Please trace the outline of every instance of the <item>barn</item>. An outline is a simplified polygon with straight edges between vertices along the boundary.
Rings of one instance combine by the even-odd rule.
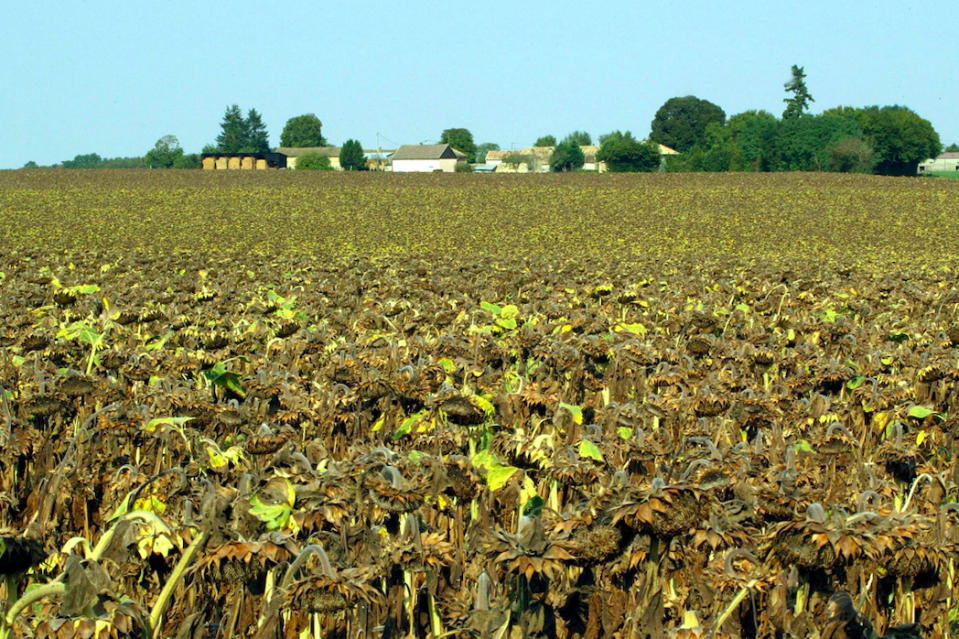
[[[935,173],[954,172],[959,171],[959,152],[945,152],[933,159],[929,159],[919,164],[918,169],[918,173],[922,174],[929,173]]]
[[[392,172],[432,172],[436,171],[449,172],[455,172],[458,163],[466,163],[467,158],[465,154],[454,149],[448,144],[439,144],[435,145],[401,145],[392,156]]]
[[[202,157],[202,169],[207,170],[261,170],[286,168],[287,162],[286,156],[281,153],[204,153]]]

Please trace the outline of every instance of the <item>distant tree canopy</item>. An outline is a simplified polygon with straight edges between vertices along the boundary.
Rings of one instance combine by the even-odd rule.
[[[30,161],[26,162],[22,168],[25,169],[35,169],[40,168],[38,164],[34,161]]]
[[[269,151],[268,132],[260,114],[254,109],[250,109],[246,118],[244,117],[238,105],[234,104],[227,108],[221,123],[221,131],[216,140],[218,152],[229,153],[260,153]]]
[[[944,148],[945,152],[959,152],[959,144],[955,143],[953,143]]]
[[[451,128],[443,131],[440,140],[440,144],[448,144],[454,149],[466,154],[468,162],[474,162],[477,148],[472,134],[468,129],[462,128]]]
[[[143,158],[136,157],[128,158],[103,158],[96,153],[76,155],[73,160],[67,160],[62,162],[59,166],[66,169],[110,169],[133,168],[140,168],[144,167]]]
[[[156,143],[153,149],[147,152],[143,160],[146,166],[152,168],[173,168],[177,161],[184,156],[184,152],[179,143],[178,139],[173,135],[167,135],[160,138]]]
[[[875,152],[875,172],[884,175],[915,175],[919,163],[929,158],[934,158],[941,152],[942,146],[939,136],[929,121],[923,118],[907,107],[895,105],[882,107],[874,106],[856,110],[855,117],[864,136],[870,143]]]
[[[704,140],[678,159],[670,158],[667,162],[671,170],[716,171],[823,171],[873,173],[885,175],[916,175],[918,163],[939,153],[942,144],[931,124],[906,107],[897,106],[875,107],[864,108],[837,107],[816,115],[806,114],[780,119],[765,111],[750,111],[732,116],[724,126],[714,122],[708,126]]]
[[[290,118],[286,123],[280,137],[280,146],[297,148],[326,146],[327,142],[322,135],[322,121],[314,114],[310,113]]]
[[[333,170],[331,162],[328,156],[320,153],[310,152],[298,157],[295,166],[296,170]]]
[[[805,81],[806,75],[803,68],[793,64],[791,69],[792,77],[784,86],[787,93],[791,93],[793,95],[783,100],[787,105],[783,115],[783,120],[793,119],[797,118],[806,113],[809,107],[809,103],[815,101],[812,97],[807,88]]]
[[[676,97],[667,100],[657,112],[651,126],[650,140],[674,149],[684,154],[696,146],[704,143],[708,126],[714,122],[722,126],[725,122],[725,112],[718,106],[708,101],[692,96]]]
[[[265,153],[270,151],[269,136],[266,126],[262,119],[261,115],[254,109],[250,109],[246,119],[246,133],[247,137],[246,142],[242,150],[246,152]]]
[[[585,156],[579,144],[575,140],[565,139],[555,146],[550,158],[550,170],[554,172],[568,172],[583,167],[585,160]]]
[[[496,150],[500,150],[500,146],[495,143],[483,143],[476,146],[476,162],[481,163],[485,162],[486,157],[489,151]]]
[[[351,139],[345,142],[340,149],[339,158],[340,167],[345,171],[363,171],[367,170],[366,161],[362,146],[359,141]]]
[[[535,147],[555,147],[557,144],[557,140],[555,136],[551,135],[546,135],[538,138],[534,144]]]
[[[592,139],[589,133],[584,131],[573,131],[564,138],[564,142],[574,142],[579,146],[588,146],[592,145]]]
[[[629,131],[622,133],[618,130],[600,137],[601,145],[597,155],[597,160],[606,163],[607,169],[611,172],[652,172],[658,170],[661,162],[661,154],[658,144],[651,142],[642,142],[635,139]]]

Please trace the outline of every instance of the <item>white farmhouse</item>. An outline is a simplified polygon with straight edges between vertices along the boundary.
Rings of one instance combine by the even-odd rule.
[[[959,152],[945,152],[933,159],[929,159],[919,164],[918,170],[919,174],[930,173],[952,172],[959,171]]]
[[[436,145],[401,145],[392,156],[392,172],[432,172],[436,171],[449,172],[455,172],[458,163],[466,163],[467,155],[452,148],[449,144],[440,144]]]

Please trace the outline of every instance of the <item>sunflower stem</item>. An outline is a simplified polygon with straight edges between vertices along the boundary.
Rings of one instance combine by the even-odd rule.
[[[150,613],[150,624],[155,634],[159,634],[161,619],[176,587],[199,550],[205,545],[208,533],[204,531],[187,547],[164,586]]]

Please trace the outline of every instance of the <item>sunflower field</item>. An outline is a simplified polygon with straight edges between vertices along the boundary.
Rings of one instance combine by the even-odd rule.
[[[755,175],[720,174],[491,176],[169,171],[0,171],[0,638],[325,638],[556,637],[561,639],[950,637],[959,633],[959,285],[959,182],[809,174]]]

